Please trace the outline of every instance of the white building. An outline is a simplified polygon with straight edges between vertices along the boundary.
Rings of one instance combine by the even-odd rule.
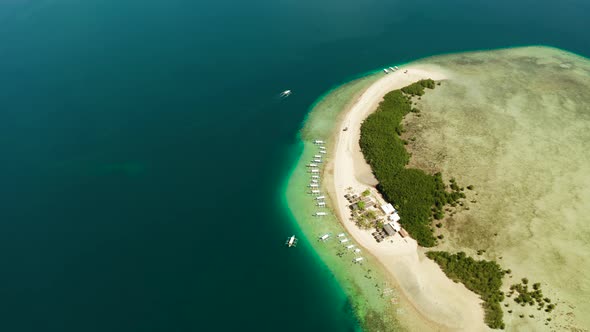
[[[396,212],[395,208],[391,205],[393,204],[387,203],[389,204],[382,205],[381,208],[383,212],[387,215],[391,214]]]
[[[389,215],[388,219],[393,222],[398,222],[400,219],[400,217],[397,212],[392,213],[394,214]]]

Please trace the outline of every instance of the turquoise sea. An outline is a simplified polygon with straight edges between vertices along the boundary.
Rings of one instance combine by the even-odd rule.
[[[254,1],[118,0],[7,0],[0,3],[0,331],[351,331],[359,328],[346,293],[304,239],[298,248],[287,250],[283,244],[289,234],[302,235],[283,199],[287,179],[303,148],[297,136],[310,107],[324,92],[364,72],[434,54],[542,43],[590,57],[590,3],[583,0],[555,1],[442,1],[428,0],[408,1],[260,0]],[[288,88],[295,93],[282,101],[277,95]]]

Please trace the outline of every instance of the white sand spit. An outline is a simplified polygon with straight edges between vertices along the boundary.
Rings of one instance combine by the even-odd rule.
[[[488,329],[484,323],[484,314],[479,297],[460,284],[449,280],[438,266],[426,257],[415,241],[410,238],[403,239],[397,234],[393,239],[379,243],[374,240],[369,231],[359,229],[350,218],[347,202],[344,196],[347,192],[347,188],[352,187],[354,192],[360,192],[370,187],[374,196],[383,202],[382,198],[374,187],[376,181],[369,166],[365,161],[359,146],[360,128],[362,121],[375,110],[385,94],[393,90],[401,88],[419,80],[430,78],[436,80],[448,79],[450,74],[438,66],[421,64],[406,66],[393,73],[386,75],[368,88],[342,115],[335,136],[330,161],[326,167],[326,186],[342,223],[358,243],[381,263],[390,274],[403,294],[425,321],[430,321],[439,330],[479,331]]]

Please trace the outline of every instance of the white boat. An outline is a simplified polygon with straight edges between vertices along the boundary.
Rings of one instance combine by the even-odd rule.
[[[326,203],[322,201],[321,201],[317,203],[317,206],[321,207],[325,207],[326,205]]]
[[[328,214],[325,212],[317,212],[316,211],[315,216],[325,216]]]
[[[286,90],[280,93],[281,98],[282,97],[285,98],[291,95],[292,93],[292,91],[290,90]]]
[[[314,188],[318,188],[319,186],[319,184],[315,183],[310,183],[309,187]]]
[[[353,251],[356,253],[360,253],[361,251],[361,249],[357,248]]]
[[[313,169],[312,168],[311,173],[319,173],[319,169]]]
[[[355,247],[354,245],[350,245],[346,246],[347,249],[351,249]]]
[[[326,147],[322,146],[320,146],[319,149],[322,150],[326,150]]]
[[[399,69],[398,66],[394,66],[394,69],[397,70]]]
[[[315,139],[314,144],[319,145],[321,145],[325,143],[323,140],[316,140]]]
[[[320,196],[316,197],[316,200],[321,200],[325,199],[325,196]]]
[[[349,242],[349,239],[345,238],[341,240],[340,239],[340,243],[343,243],[341,244]]]
[[[314,158],[320,158],[323,156],[319,155],[314,155]]]
[[[358,257],[352,260],[354,261],[352,262],[356,263],[360,263],[364,258],[362,257]]]
[[[330,235],[329,234],[326,234],[322,235],[319,239],[322,241],[324,241],[328,239]]]
[[[345,235],[345,233],[341,233],[336,236],[340,237],[344,237]]]
[[[328,153],[324,150],[320,150],[319,153],[325,154]]]
[[[316,179],[312,179],[312,181],[311,179],[312,183],[316,183],[316,184],[320,182]]]
[[[295,235],[290,236],[292,237],[287,238],[287,240],[285,244],[289,247],[295,247],[297,244],[298,240],[295,236]]]
[[[392,71],[392,72],[396,70],[392,67],[389,67],[390,71]]]
[[[312,175],[312,179],[319,179],[319,175]]]
[[[320,193],[320,191],[318,190],[311,190],[311,193],[315,195],[319,195]]]
[[[320,159],[314,159],[313,162],[316,163],[322,163],[322,160]]]
[[[310,167],[318,167],[318,165],[313,163],[311,163],[307,166]]]
[[[384,73],[387,74],[390,72],[386,69],[383,69]]]

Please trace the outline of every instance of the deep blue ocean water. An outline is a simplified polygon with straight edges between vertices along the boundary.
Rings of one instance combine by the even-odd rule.
[[[590,3],[583,0],[556,1],[376,0],[372,1],[298,0],[271,1],[95,0],[7,0],[0,3],[0,331],[320,331],[349,331],[357,325],[342,291],[326,268],[307,247],[285,250],[284,238],[299,231],[283,204],[284,183],[300,151],[296,135],[312,102],[325,91],[361,72],[434,54],[542,43],[590,57]],[[276,94],[290,88],[295,94],[282,102]]]

